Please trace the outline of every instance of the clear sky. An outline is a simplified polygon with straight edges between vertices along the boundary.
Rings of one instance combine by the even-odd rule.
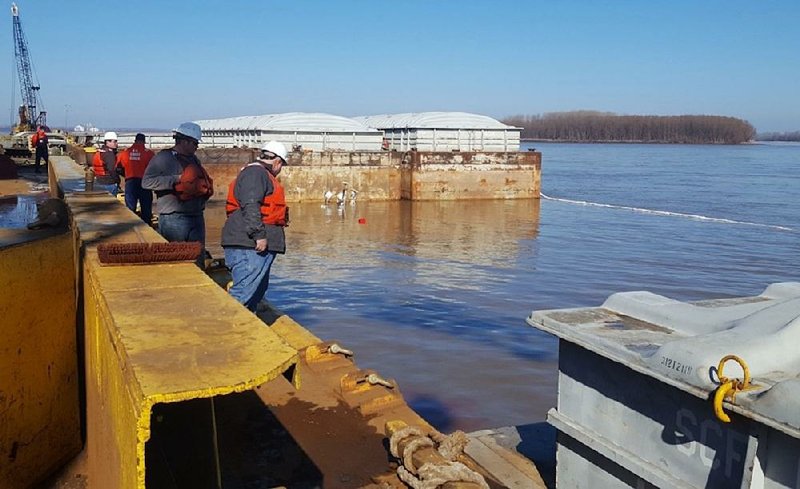
[[[334,0],[108,1],[19,0],[20,15],[51,126],[91,122],[102,129],[150,127],[169,129],[184,120],[298,111],[331,113],[346,116],[442,110],[474,112],[495,117],[586,109],[628,114],[710,114],[748,119],[759,131],[800,131],[800,1],[792,0],[469,1],[465,0]],[[8,54],[0,73],[7,86],[1,105],[8,123],[21,99],[17,83],[12,103],[11,88],[15,71],[10,1],[1,40]]]

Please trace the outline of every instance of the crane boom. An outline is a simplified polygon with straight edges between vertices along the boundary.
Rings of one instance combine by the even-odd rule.
[[[39,92],[40,86],[35,82],[27,42],[21,24],[19,16],[19,10],[16,4],[12,3],[11,9],[13,20],[13,34],[15,46],[15,56],[17,67],[17,73],[21,90],[22,102],[19,113],[20,119],[17,130],[34,130],[37,125],[46,125],[46,112],[42,109],[38,114],[36,111],[37,107],[42,108]]]

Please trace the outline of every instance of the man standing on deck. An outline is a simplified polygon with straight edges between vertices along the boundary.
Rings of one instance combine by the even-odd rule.
[[[118,140],[117,133],[110,131],[104,134],[104,140],[103,144],[94,155],[92,165],[92,169],[95,176],[95,185],[103,188],[116,197],[119,190],[120,177],[116,172]]]
[[[256,311],[258,303],[265,297],[268,288],[270,271],[277,253],[285,253],[285,228],[289,221],[284,189],[276,178],[285,164],[288,152],[281,142],[271,141],[262,146],[260,155],[256,161],[243,167],[234,181],[230,184],[226,204],[227,219],[222,231],[222,245],[224,249],[226,265],[231,269],[233,283],[229,291],[232,296],[252,311]]]
[[[152,191],[142,188],[142,178],[150,161],[154,156],[153,152],[145,147],[145,135],[139,132],[135,137],[134,144],[120,153],[118,159],[118,172],[121,171],[125,181],[125,204],[131,211],[136,212],[137,201],[141,208],[140,216],[145,223],[150,224],[152,220]]]
[[[199,242],[205,248],[205,232],[204,211],[206,202],[213,194],[213,182],[195,154],[201,139],[201,127],[193,122],[184,122],[174,132],[175,145],[171,148],[160,151],[151,161],[144,173],[142,180],[142,188],[154,191],[157,197],[157,207],[159,214],[159,233],[170,242]],[[202,268],[204,257],[204,251],[198,259],[198,265]]]
[[[44,158],[45,166],[49,164],[48,142],[48,138],[43,126],[40,125],[32,137],[32,144],[35,150],[35,173],[40,173],[40,161]]]

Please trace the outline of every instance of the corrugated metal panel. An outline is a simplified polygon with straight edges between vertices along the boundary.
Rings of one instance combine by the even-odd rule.
[[[383,135],[382,131],[366,127],[360,123],[348,118],[323,113],[285,113],[197,121],[203,131],[203,145],[222,147],[257,147],[271,140],[276,140],[290,147],[301,146],[305,149],[317,150],[362,151],[380,151]]]
[[[470,129],[512,129],[513,127],[502,123],[490,117],[482,115],[462,112],[423,112],[417,113],[386,114],[354,117],[353,119],[369,127],[377,129],[405,128]]]
[[[391,114],[357,117],[355,119],[370,127],[383,130],[391,149],[403,151],[414,149],[421,151],[485,151],[508,152],[518,151],[521,129],[506,125],[496,120],[486,116],[461,112],[426,112],[420,113]]]
[[[303,149],[321,151],[328,150],[351,151],[380,151],[383,137],[381,132],[362,134],[354,132],[348,133],[310,132],[234,131],[215,131],[204,131],[202,146],[221,147],[245,147],[256,148],[269,141],[279,141],[291,149],[299,146]]]
[[[248,116],[196,121],[204,131],[209,130],[232,130],[236,131],[247,130],[302,132],[321,132],[374,133],[378,132],[353,119],[324,113],[310,113],[292,112],[294,113],[270,114],[255,116]]]
[[[414,148],[420,151],[450,151],[454,150],[465,151],[508,152],[519,151],[520,139],[520,132],[515,129],[442,129],[410,128],[385,129],[385,136],[392,150],[406,151]]]

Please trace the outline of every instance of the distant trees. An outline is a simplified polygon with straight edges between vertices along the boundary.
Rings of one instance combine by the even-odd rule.
[[[523,128],[521,137],[525,139],[572,142],[641,142],[656,143],[717,144],[737,144],[752,140],[756,133],[754,127],[747,121],[731,117],[700,115],[662,116],[619,115],[611,113],[587,111],[548,113],[541,115],[520,115],[503,119],[504,123]]]
[[[781,133],[775,132],[771,132],[758,134],[756,139],[760,141],[773,141],[796,142],[800,142],[800,131],[793,132],[785,132]]]

